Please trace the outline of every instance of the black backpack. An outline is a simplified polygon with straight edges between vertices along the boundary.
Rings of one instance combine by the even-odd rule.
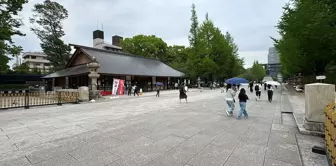
[[[259,85],[256,85],[255,88],[256,91],[259,91]]]

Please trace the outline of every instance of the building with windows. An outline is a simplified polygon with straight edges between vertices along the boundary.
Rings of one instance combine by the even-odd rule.
[[[282,72],[281,71],[281,67],[279,54],[276,49],[275,47],[271,47],[270,49],[269,47],[268,57],[268,61],[266,69],[268,75],[272,77],[276,77],[278,73]]]
[[[52,66],[50,65],[50,61],[48,60],[46,55],[42,52],[24,52],[22,56],[23,60],[22,63],[26,63],[28,65],[29,69],[29,71],[35,71],[33,70],[39,71],[42,73],[49,73]]]

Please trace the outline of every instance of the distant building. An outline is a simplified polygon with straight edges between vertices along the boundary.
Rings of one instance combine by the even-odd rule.
[[[279,54],[276,49],[275,47],[271,47],[270,49],[269,47],[268,59],[268,63],[266,69],[267,67],[267,72],[269,76],[276,77],[278,73],[282,72],[281,71],[281,67]]]
[[[25,62],[28,66],[30,71],[37,70],[42,72],[40,73],[49,73],[52,66],[50,65],[50,61],[48,60],[46,55],[42,52],[26,52],[22,55],[23,61],[24,64]]]

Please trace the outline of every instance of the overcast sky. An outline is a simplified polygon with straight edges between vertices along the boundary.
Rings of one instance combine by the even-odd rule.
[[[188,37],[190,25],[191,10],[191,3],[195,3],[198,16],[200,22],[204,20],[206,12],[209,12],[209,17],[222,32],[229,31],[233,36],[239,47],[239,56],[245,57],[245,67],[250,67],[255,59],[266,64],[268,50],[273,44],[269,36],[278,37],[277,31],[275,27],[282,13],[282,8],[288,0],[185,0],[56,0],[67,9],[69,13],[69,17],[64,23],[64,28],[66,35],[63,40],[67,43],[92,46],[92,31],[99,29],[103,29],[105,33],[105,41],[112,42],[112,35],[119,35],[125,37],[131,37],[138,34],[155,35],[162,38],[170,45],[188,45]],[[42,2],[42,0],[29,0],[29,3],[25,4],[20,16],[23,20],[25,24],[21,29],[27,35],[24,37],[15,37],[14,40],[17,45],[21,45],[25,51],[41,51],[39,41],[36,37],[30,30],[29,18],[32,14],[31,10],[34,4]]]

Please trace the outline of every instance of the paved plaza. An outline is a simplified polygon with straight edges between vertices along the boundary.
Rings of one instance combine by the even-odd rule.
[[[49,166],[67,165],[80,166],[98,166],[102,165],[117,166],[251,166],[322,166],[327,165],[325,156],[312,153],[310,148],[315,145],[323,145],[323,138],[301,135],[298,131],[294,120],[291,114],[282,114],[281,109],[290,109],[288,100],[281,100],[279,88],[276,92],[272,104],[266,100],[266,93],[262,91],[262,100],[254,101],[254,95],[247,93],[251,99],[246,106],[249,114],[249,119],[236,120],[236,116],[239,109],[237,102],[234,117],[227,117],[225,111],[227,107],[223,94],[218,90],[193,91],[188,93],[188,104],[183,100],[179,103],[177,92],[162,92],[160,98],[155,97],[155,93],[150,93],[140,97],[125,97],[117,99],[105,100],[101,102],[59,106],[37,107],[26,110],[22,109],[0,111],[0,165],[11,166],[24,166],[28,165]]]

